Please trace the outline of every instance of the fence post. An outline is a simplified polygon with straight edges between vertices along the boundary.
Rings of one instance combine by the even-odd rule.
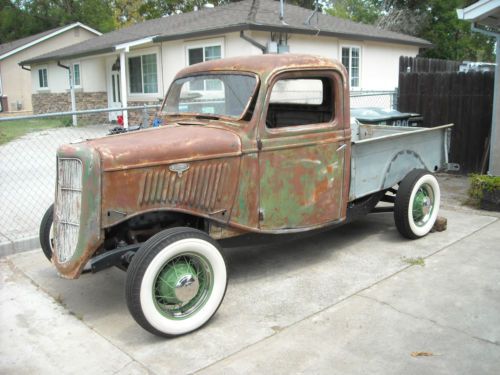
[[[398,106],[398,103],[399,89],[397,86],[394,90],[393,94],[391,96],[391,101],[390,106],[391,104],[391,109],[396,110],[397,110]]]
[[[146,128],[148,127],[149,119],[148,112],[146,107],[144,107],[142,111],[142,122],[141,124],[142,128]]]

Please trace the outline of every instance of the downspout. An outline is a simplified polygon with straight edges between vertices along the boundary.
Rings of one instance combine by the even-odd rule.
[[[241,38],[250,43],[261,50],[264,55],[267,51],[267,47],[259,43],[255,40],[249,37],[244,34],[244,30],[241,30],[240,33],[240,38]]]
[[[31,71],[31,68],[29,68],[23,65],[21,65],[21,69],[28,71]]]
[[[500,33],[486,30],[479,28],[474,22],[471,27],[471,30],[488,36],[496,38],[496,63],[494,79],[494,91],[493,98],[492,119],[490,139],[489,169],[488,174],[495,176],[500,176],[500,132],[498,132],[500,125],[500,106],[498,102],[500,99]]]
[[[69,74],[70,95],[71,101],[71,111],[74,112],[76,111],[76,101],[74,88],[73,79],[73,73],[71,68],[60,63],[60,61],[57,61],[57,66],[68,70]],[[77,117],[76,115],[72,115],[72,124],[73,126],[77,126]]]

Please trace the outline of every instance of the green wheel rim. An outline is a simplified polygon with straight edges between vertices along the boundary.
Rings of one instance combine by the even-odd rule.
[[[152,295],[156,307],[161,314],[169,319],[178,320],[186,319],[194,314],[202,308],[208,300],[211,294],[214,281],[214,277],[212,269],[208,261],[202,255],[191,253],[184,253],[171,258],[160,270],[156,276],[153,286]]]
[[[434,194],[433,190],[431,186],[427,184],[422,184],[417,191],[414,198],[412,208],[412,212],[413,220],[417,226],[423,226],[427,224],[431,217],[434,209]]]

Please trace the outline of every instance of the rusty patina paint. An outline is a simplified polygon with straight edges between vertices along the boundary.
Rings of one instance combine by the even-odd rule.
[[[217,120],[195,118],[191,115],[171,115],[160,113],[165,127],[115,136],[62,147],[58,155],[73,156],[92,161],[86,164],[81,230],[76,254],[67,264],[61,264],[54,260],[60,273],[69,278],[77,277],[86,262],[102,244],[104,230],[141,213],[162,210],[182,212],[206,218],[215,223],[211,231],[221,238],[251,231],[277,233],[301,230],[309,230],[344,220],[349,187],[350,138],[349,115],[349,95],[345,69],[340,63],[321,57],[288,54],[279,55],[249,56],[210,61],[185,68],[177,74],[176,79],[194,74],[217,72],[247,72],[258,76],[257,100],[251,120],[224,118]],[[281,74],[299,78],[307,71],[333,77],[336,83],[335,102],[335,115],[329,123],[267,130],[265,123],[269,88]],[[189,168],[179,174],[170,166],[184,162]],[[336,150],[345,143],[341,151]]]
[[[107,172],[103,175],[103,187],[102,192],[103,200],[102,207],[103,227],[109,227],[139,214],[152,211],[165,210],[189,213],[223,223],[228,222],[237,184],[240,159],[236,157],[189,162],[189,169],[180,174],[168,168],[173,164],[167,163],[158,166],[137,168],[129,170],[119,170]],[[118,217],[111,215],[112,211],[122,213]]]
[[[150,129],[135,133],[122,134],[89,141],[89,145],[98,150],[102,158],[102,167],[104,172],[129,169],[146,168],[159,165],[200,160],[237,156],[241,155],[241,146],[240,137],[232,131],[220,129],[212,126],[207,122],[200,125],[173,125]]]

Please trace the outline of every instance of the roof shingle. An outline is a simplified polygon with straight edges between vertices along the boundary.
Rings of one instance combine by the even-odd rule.
[[[389,31],[320,13],[314,16],[309,24],[305,23],[312,14],[311,10],[291,5],[286,5],[283,24],[279,19],[279,2],[271,0],[244,0],[213,8],[205,8],[198,11],[173,15],[140,23],[104,34],[101,36],[24,61],[20,64],[25,64],[104,53],[113,51],[116,45],[153,36],[155,42],[180,39],[203,35],[211,35],[222,32],[244,30],[282,31],[292,33],[342,37],[348,39],[371,40],[428,47],[432,44],[423,39],[399,33]]]

